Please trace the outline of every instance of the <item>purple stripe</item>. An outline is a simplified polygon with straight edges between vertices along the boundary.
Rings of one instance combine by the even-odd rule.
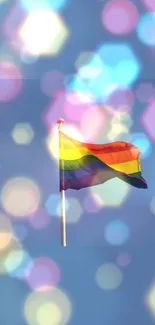
[[[61,179],[60,182],[60,190],[65,189],[63,190],[72,189],[78,190],[83,188],[92,186],[104,183],[109,180],[113,178],[117,177],[131,185],[135,187],[140,188],[146,189],[147,188],[147,184],[145,180],[141,177],[142,178],[132,177],[132,176],[121,173],[116,173],[112,171],[107,173],[107,172],[103,171],[94,175],[90,175],[84,176],[78,179],[73,178],[75,179],[64,180],[64,183]]]
[[[60,170],[60,178],[62,179],[69,180],[74,178],[75,179],[81,178],[86,176],[96,174],[96,172],[103,171],[103,170],[107,172],[112,170],[111,168],[101,161],[100,160],[96,160],[85,166],[81,167],[77,169],[69,170]]]
[[[75,189],[77,190],[82,188],[100,184],[104,183],[109,180],[113,178],[117,177],[131,185],[135,187],[142,188],[147,188],[147,185],[145,181],[141,176],[139,178],[138,176],[133,174],[133,175],[134,176],[119,172],[108,166],[104,163],[99,160],[93,162],[87,166],[74,170],[60,170],[60,190],[62,189],[66,190],[70,188],[71,189]]]

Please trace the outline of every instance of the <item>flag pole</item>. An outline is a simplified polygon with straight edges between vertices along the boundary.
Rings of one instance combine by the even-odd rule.
[[[61,192],[61,242],[63,247],[66,247],[66,223],[65,206],[65,193],[64,189],[61,189],[60,194]],[[59,152],[62,147],[63,143],[62,144],[62,139],[61,132],[64,121],[61,117],[57,122],[58,126],[59,138]],[[62,183],[64,180],[64,174],[62,169]],[[59,158],[59,164],[60,162],[60,156]]]

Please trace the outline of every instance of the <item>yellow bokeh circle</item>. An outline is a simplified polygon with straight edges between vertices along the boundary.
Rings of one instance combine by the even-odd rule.
[[[67,324],[71,316],[72,307],[69,299],[67,296],[61,289],[57,288],[54,288],[50,290],[52,291],[44,292],[32,292],[25,301],[24,310],[25,317],[29,325],[63,325]]]
[[[27,216],[31,214],[37,210],[40,204],[41,196],[40,190],[38,186],[33,180],[23,177],[17,177],[9,180],[7,182],[2,189],[1,196],[1,198],[2,206],[5,212],[12,216],[17,217],[23,217]]]

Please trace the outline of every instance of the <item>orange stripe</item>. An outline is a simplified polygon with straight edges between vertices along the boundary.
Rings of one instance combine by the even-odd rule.
[[[63,135],[63,148],[61,148],[60,152],[62,153],[60,154],[61,158],[59,159],[70,160],[74,160],[79,159],[85,156],[93,154],[95,156],[105,163],[109,165],[122,163],[140,159],[140,152],[138,148],[132,144],[131,143],[123,142],[117,142],[106,144],[93,144],[83,143],[73,139],[64,134]]]
[[[67,136],[66,134],[62,133],[63,139],[63,148],[67,150],[69,150],[77,148],[85,148],[91,151],[93,150],[93,152],[103,151],[108,154],[114,152],[129,150],[130,150],[133,148],[137,148],[137,150],[139,149],[132,144],[128,142],[123,142],[119,141],[111,143],[103,144],[95,144],[80,142]]]
[[[101,153],[97,153],[97,155],[94,151],[95,156],[99,158],[99,159],[105,163],[110,165],[117,164],[121,163],[126,162],[137,160],[139,159],[139,152],[137,152],[137,149],[131,149],[129,150],[123,151],[110,153],[110,154]],[[93,150],[90,151],[93,153]]]

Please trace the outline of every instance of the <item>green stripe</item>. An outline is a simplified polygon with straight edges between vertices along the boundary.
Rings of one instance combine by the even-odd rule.
[[[135,173],[129,174],[129,176],[141,179],[142,180],[144,180],[142,176],[141,172],[139,172]],[[125,178],[126,177],[120,176],[116,176],[123,181],[128,183]]]
[[[104,162],[103,162],[98,158],[97,157],[92,155],[88,155],[76,160],[60,160],[60,169],[63,170],[76,170],[80,168],[84,168],[88,166],[92,163],[96,161],[97,163],[98,161],[100,165],[104,164]],[[136,175],[137,173],[133,174],[131,175]],[[111,168],[113,167],[111,166],[110,166]]]
[[[135,173],[129,174],[130,176],[138,178],[142,178],[142,176],[141,172],[139,172]]]
[[[62,170],[75,171],[81,168],[84,168],[88,166],[92,163],[96,161],[98,161],[101,165],[102,163],[102,161],[96,157],[94,156],[86,156],[81,159],[75,160],[60,160],[60,169]],[[135,173],[129,174],[130,176],[138,178],[143,179],[142,176],[141,171]],[[124,181],[125,181],[123,176],[120,176],[118,177]],[[104,166],[104,163],[103,164]]]
[[[97,161],[101,163],[103,162],[98,158],[92,155],[88,155],[76,160],[60,160],[60,169],[65,170],[75,170],[80,168],[85,167],[89,165],[95,161]]]

